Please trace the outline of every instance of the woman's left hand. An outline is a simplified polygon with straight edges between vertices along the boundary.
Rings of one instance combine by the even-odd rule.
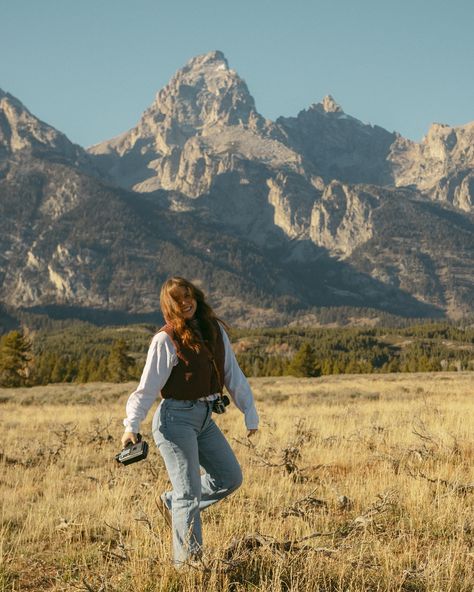
[[[247,438],[248,438],[255,434],[258,430],[256,429],[249,429],[247,434]]]

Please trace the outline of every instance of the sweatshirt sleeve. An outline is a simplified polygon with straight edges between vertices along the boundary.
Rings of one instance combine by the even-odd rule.
[[[253,394],[247,379],[240,368],[237,361],[227,334],[223,327],[219,324],[223,338],[225,350],[224,383],[232,399],[237,407],[245,415],[245,422],[247,429],[258,429],[259,420],[254,401]]]
[[[170,375],[173,368],[178,362],[175,348],[171,340],[167,334],[163,331],[154,336],[149,347],[145,364],[138,387],[129,397],[126,406],[126,417],[123,422],[126,432],[138,433],[140,424],[145,418],[147,414]]]

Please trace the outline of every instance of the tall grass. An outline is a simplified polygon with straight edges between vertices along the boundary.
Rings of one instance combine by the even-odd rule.
[[[243,418],[235,408],[217,419],[243,465],[244,486],[231,497],[203,513],[206,550],[202,565],[176,572],[170,562],[170,535],[154,500],[168,485],[167,475],[150,433],[151,413],[142,431],[152,445],[148,460],[123,468],[112,459],[120,447],[121,425],[126,397],[135,385],[64,385],[0,391],[0,492],[1,496],[0,591],[79,590],[99,592],[204,591],[210,590],[251,591],[473,591],[474,583],[473,373],[335,376],[316,379],[266,378],[251,380],[262,420],[261,431],[249,442],[245,437]]]

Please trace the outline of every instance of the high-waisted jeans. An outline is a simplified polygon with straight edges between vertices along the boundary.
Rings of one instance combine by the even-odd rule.
[[[204,401],[182,401],[174,399],[163,399],[154,415],[152,428],[155,442],[164,460],[173,490],[163,494],[162,498],[171,512],[172,520],[173,550],[174,563],[180,564],[195,556],[200,556],[202,549],[202,536],[200,510],[204,509],[235,491],[242,484],[242,473],[238,462],[228,442],[211,417],[212,411],[212,402]],[[206,472],[201,476],[200,466]]]

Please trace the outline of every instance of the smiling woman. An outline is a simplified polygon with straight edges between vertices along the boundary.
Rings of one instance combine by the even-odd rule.
[[[175,286],[173,284],[173,288],[168,291],[170,298],[166,303],[170,310],[177,306],[179,312],[178,316],[180,316],[186,320],[192,319],[193,318],[197,308],[197,302],[194,296],[194,292],[191,288],[179,285]],[[162,293],[162,300],[166,299],[167,295],[167,286],[166,283]]]
[[[227,388],[235,404],[244,414],[249,436],[257,431],[258,418],[251,389],[247,380],[238,365],[223,323],[207,303],[202,291],[184,278],[172,277],[163,284],[160,295],[160,304],[166,323],[152,340],[138,389],[131,394],[126,406],[127,418],[123,421],[126,428],[121,442],[124,446],[129,442],[136,442],[140,423],[144,419],[160,391],[162,400],[154,415],[152,426],[155,442],[164,460],[173,489],[160,495],[165,518],[172,528],[175,565],[182,566],[202,556],[202,539],[200,511],[225,497],[237,489],[243,480],[240,466],[227,440],[212,419],[212,412],[222,413],[225,408],[222,404],[223,386]],[[201,476],[200,466],[206,471]]]

